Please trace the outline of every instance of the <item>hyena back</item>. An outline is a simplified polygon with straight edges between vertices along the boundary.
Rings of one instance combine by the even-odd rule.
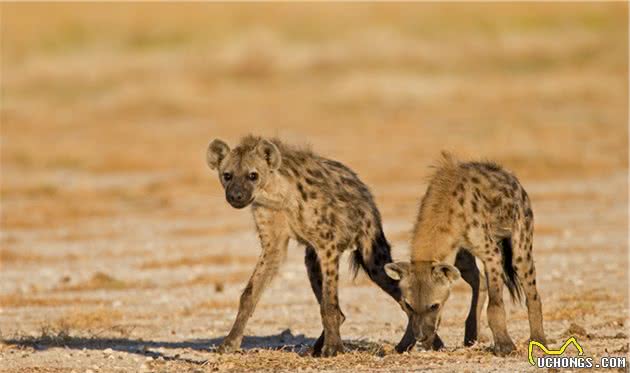
[[[276,273],[285,256],[289,239],[294,239],[306,247],[305,261],[311,286],[320,305],[322,321],[324,330],[314,346],[314,353],[330,357],[343,350],[339,328],[345,317],[340,308],[337,294],[339,258],[344,250],[354,249],[355,268],[362,267],[375,283],[397,301],[406,312],[398,282],[385,274],[384,265],[391,262],[390,246],[383,233],[380,215],[369,190],[349,168],[338,162],[321,157],[309,151],[291,147],[275,139],[246,136],[234,150],[221,140],[214,140],[209,146],[207,154],[208,166],[217,170],[228,201],[235,209],[251,206],[263,251],[247,285],[241,296],[236,320],[230,332],[218,349],[222,352],[234,351],[240,347],[245,326],[261,296],[263,290]],[[398,352],[406,350],[416,342],[409,323],[407,330],[397,348]],[[462,269],[477,269],[471,256],[461,262]]]
[[[486,162],[460,163],[445,153],[431,179],[421,205],[413,236],[411,251],[411,263],[404,262],[387,264],[386,271],[392,278],[400,280],[400,285],[403,296],[413,309],[411,322],[415,337],[427,345],[436,334],[443,306],[449,295],[452,284],[459,276],[459,271],[451,265],[459,248],[465,248],[484,263],[489,299],[487,311],[489,325],[494,337],[495,351],[499,356],[512,352],[515,347],[507,331],[503,301],[503,284],[507,286],[513,299],[519,300],[524,292],[527,305],[531,339],[545,343],[541,301],[536,288],[535,268],[532,254],[533,234],[533,214],[528,195],[515,176],[494,163]]]

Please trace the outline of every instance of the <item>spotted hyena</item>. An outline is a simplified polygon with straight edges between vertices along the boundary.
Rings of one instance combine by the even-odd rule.
[[[353,249],[352,261],[356,271],[362,267],[374,282],[398,302],[405,311],[409,312],[402,299],[398,281],[391,278],[384,272],[384,265],[391,262],[390,246],[382,230],[380,214],[367,187],[352,170],[338,162],[321,157],[307,150],[291,147],[275,139],[246,136],[234,150],[218,139],[211,142],[207,152],[207,161],[210,168],[217,170],[229,204],[238,209],[251,206],[263,251],[240,300],[239,309],[232,329],[219,348],[219,352],[231,352],[240,347],[246,323],[251,316],[264,288],[272,280],[285,256],[289,240],[294,239],[306,248],[305,262],[311,287],[320,305],[322,321],[324,330],[314,346],[314,355],[332,356],[343,350],[339,329],[345,317],[340,308],[337,294],[339,258],[344,250]],[[464,252],[459,263],[461,270],[473,273],[477,270],[473,257]],[[397,347],[398,351],[408,350],[415,342],[409,323],[405,334]],[[437,336],[435,348],[441,342]]]
[[[507,331],[503,297],[503,284],[507,286],[513,299],[520,300],[524,291],[528,311],[531,339],[545,343],[541,300],[536,287],[536,277],[532,252],[533,234],[533,214],[528,196],[516,177],[496,164],[488,162],[458,162],[445,153],[431,180],[421,205],[413,236],[411,252],[411,263],[404,262],[387,264],[386,271],[391,278],[399,280],[403,298],[411,310],[411,322],[413,331],[418,341],[427,345],[435,338],[443,306],[449,295],[452,284],[460,275],[459,271],[451,265],[458,250],[463,247],[483,262],[487,279],[489,302],[487,310],[488,320],[495,342],[494,352],[500,355],[512,352],[515,347]]]

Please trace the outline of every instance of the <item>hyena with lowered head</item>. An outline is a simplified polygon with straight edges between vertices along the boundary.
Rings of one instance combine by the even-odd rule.
[[[515,176],[494,163],[486,162],[458,162],[444,152],[443,157],[431,179],[422,201],[413,236],[411,248],[411,261],[386,264],[386,272],[391,278],[399,280],[403,298],[412,310],[411,321],[413,332],[419,342],[429,345],[436,334],[443,306],[449,296],[452,284],[460,275],[459,271],[451,265],[459,248],[465,248],[484,263],[489,299],[487,310],[488,322],[494,337],[494,350],[497,355],[508,354],[516,348],[507,332],[505,312],[503,302],[503,284],[507,285],[510,294],[514,300],[520,300],[524,291],[527,305],[531,339],[545,343],[541,300],[537,291],[535,270],[532,253],[533,235],[533,214],[528,195]]]
[[[337,294],[339,258],[344,250],[355,249],[352,257],[355,270],[361,267],[375,283],[392,297],[408,312],[402,300],[398,282],[385,274],[384,265],[392,262],[389,245],[382,230],[380,214],[366,185],[361,182],[355,173],[341,163],[318,156],[309,151],[291,147],[275,139],[246,136],[234,150],[221,140],[216,139],[210,143],[207,153],[207,164],[217,171],[229,204],[236,208],[251,206],[262,248],[262,252],[247,286],[241,295],[238,312],[231,331],[219,347],[220,352],[234,351],[240,347],[245,326],[266,286],[276,273],[285,256],[289,240],[294,239],[306,247],[305,261],[311,286],[319,303],[324,330],[314,346],[314,355],[332,356],[344,350],[339,329],[345,317],[340,308]],[[415,340],[409,323],[405,334],[397,347],[398,351],[408,350]],[[477,267],[472,256],[464,256],[460,264],[462,270],[475,271]]]

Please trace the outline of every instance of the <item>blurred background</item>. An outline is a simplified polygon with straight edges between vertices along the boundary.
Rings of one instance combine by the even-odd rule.
[[[277,136],[289,143],[310,145],[314,151],[347,164],[373,189],[397,258],[407,257],[406,245],[430,165],[444,149],[464,159],[494,159],[516,173],[533,198],[540,277],[548,320],[556,320],[559,336],[569,320],[584,316],[588,327],[614,321],[627,307],[627,248],[628,86],[628,11],[626,3],[312,4],[167,4],[2,4],[1,9],[2,54],[1,77],[1,237],[0,325],[3,335],[32,335],[43,325],[73,335],[115,327],[120,335],[179,339],[221,337],[229,329],[238,297],[259,252],[250,215],[228,206],[216,176],[205,164],[206,147],[214,137],[233,144],[246,133]],[[260,304],[280,304],[287,320],[259,311],[250,324],[251,334],[273,334],[290,325],[311,337],[319,333],[319,312],[307,284],[301,250],[292,250],[285,271]],[[361,288],[354,296],[373,298],[389,306],[375,322],[392,323],[390,340],[396,339],[403,322],[396,306],[365,279],[345,285]],[[372,337],[380,332],[363,330],[360,316],[348,317],[343,335]],[[361,303],[342,291],[341,299],[361,314]],[[465,297],[453,323],[461,334]],[[168,330],[155,325],[156,318],[175,322]],[[582,285],[606,298],[585,298]],[[303,325],[289,316],[298,311],[304,316]],[[150,319],[143,316],[145,308],[154,306]],[[297,285],[285,292],[282,281]],[[526,338],[526,322],[521,321],[522,337]],[[449,344],[462,343],[458,333]]]

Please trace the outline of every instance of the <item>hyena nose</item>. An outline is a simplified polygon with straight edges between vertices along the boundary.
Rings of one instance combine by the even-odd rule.
[[[243,200],[243,193],[239,191],[237,191],[232,193],[231,192],[231,197],[233,201],[238,202],[242,202]]]

